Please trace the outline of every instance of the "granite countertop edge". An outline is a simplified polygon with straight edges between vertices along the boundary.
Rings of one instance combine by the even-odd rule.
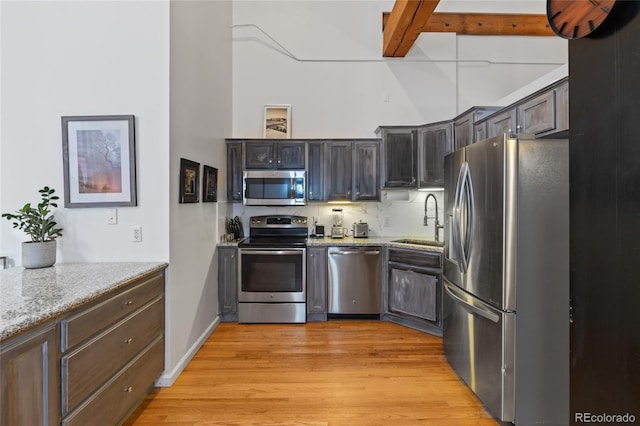
[[[0,294],[3,300],[0,306],[0,342],[4,344],[8,339],[29,331],[113,292],[127,286],[136,280],[150,276],[169,267],[167,262],[107,262],[103,263],[91,263],[57,264],[49,268],[36,269],[12,268],[0,272]],[[95,280],[85,285],[78,284],[60,288],[73,281],[90,279],[97,274],[106,275],[109,269],[113,270],[113,276],[104,276],[99,280]],[[64,283],[56,288],[61,291],[55,291],[58,280]],[[26,278],[22,274],[32,274]]]
[[[442,246],[436,246],[405,243],[396,242],[396,240],[406,239],[418,241],[432,241],[426,238],[414,237],[399,237],[379,237],[357,238],[352,237],[338,238],[325,237],[323,238],[317,238],[309,237],[306,243],[307,247],[351,246],[385,246],[408,249],[439,253],[443,253],[444,249]],[[218,243],[218,247],[238,247],[239,240],[232,242],[226,242]]]

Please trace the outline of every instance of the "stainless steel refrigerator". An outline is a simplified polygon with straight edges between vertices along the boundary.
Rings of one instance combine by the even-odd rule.
[[[449,154],[445,160],[445,233],[443,345],[446,358],[459,377],[474,391],[491,415],[502,421],[523,425],[537,424],[560,425],[569,423],[569,191],[568,140],[528,139],[503,135],[473,144]]]

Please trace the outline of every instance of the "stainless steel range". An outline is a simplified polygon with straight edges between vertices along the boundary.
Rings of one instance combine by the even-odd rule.
[[[240,258],[239,266],[238,317],[240,323],[306,323],[306,239],[308,235],[307,218],[301,216],[283,215],[251,216],[249,237],[239,244]]]

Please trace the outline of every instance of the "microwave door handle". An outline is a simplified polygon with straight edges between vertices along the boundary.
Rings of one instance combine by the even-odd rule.
[[[444,286],[446,293],[456,302],[461,304],[467,310],[472,313],[489,320],[495,323],[498,323],[500,319],[499,315],[476,303],[471,303],[462,297],[458,295],[459,290],[455,289],[454,286],[445,279]]]

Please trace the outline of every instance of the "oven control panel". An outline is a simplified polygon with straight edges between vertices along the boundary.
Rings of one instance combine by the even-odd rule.
[[[253,228],[267,227],[274,228],[290,228],[294,227],[307,228],[307,217],[300,216],[282,215],[280,216],[270,215],[268,216],[252,216],[250,219],[250,226]]]

